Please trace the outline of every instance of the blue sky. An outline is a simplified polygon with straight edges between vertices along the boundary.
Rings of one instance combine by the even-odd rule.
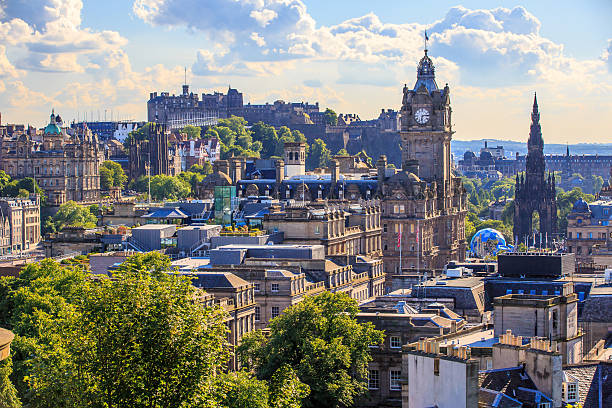
[[[24,122],[43,126],[52,106],[66,119],[103,115],[145,120],[147,95],[153,91],[179,92],[185,66],[193,92],[225,90],[229,84],[243,92],[247,101],[261,103],[282,100],[319,102],[342,113],[357,113],[364,119],[376,117],[381,108],[399,108],[403,83],[414,84],[416,65],[423,52],[422,33],[426,28],[430,34],[430,53],[436,66],[438,85],[449,83],[454,113],[453,120],[457,139],[492,138],[526,140],[533,91],[538,91],[545,140],[552,142],[612,142],[612,23],[612,2],[608,0],[576,1],[486,1],[452,2],[448,1],[196,0],[113,0],[84,2],[80,0],[0,0],[0,110],[3,122]]]

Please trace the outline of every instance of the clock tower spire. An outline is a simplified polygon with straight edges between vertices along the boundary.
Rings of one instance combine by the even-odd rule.
[[[402,166],[406,167],[407,163],[418,162],[419,176],[422,180],[433,181],[449,185],[451,177],[450,144],[452,136],[450,117],[451,113],[450,100],[450,90],[447,84],[442,90],[437,85],[435,75],[435,67],[425,47],[424,55],[418,63],[416,82],[412,90],[405,86],[401,111],[401,128]]]

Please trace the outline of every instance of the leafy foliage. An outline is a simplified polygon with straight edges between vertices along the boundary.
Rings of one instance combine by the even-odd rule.
[[[123,187],[127,181],[127,177],[123,169],[120,164],[112,161],[106,161],[102,163],[99,169],[100,175],[100,182],[102,190],[109,190],[113,187],[123,188]]]
[[[44,191],[41,189],[33,178],[29,177],[21,179],[13,179],[7,174],[4,171],[0,170],[0,194],[4,197],[22,197],[27,198],[31,194],[36,194],[44,198]]]
[[[197,126],[190,125],[186,125],[181,131],[183,133],[187,134],[188,139],[190,140],[199,139],[201,135],[201,128]]]
[[[17,390],[10,380],[9,376],[12,372],[12,361],[10,357],[0,362],[0,408],[19,408],[22,406],[17,394]]]
[[[336,126],[337,124],[338,119],[337,115],[335,111],[329,108],[327,108],[324,113],[325,117],[325,122],[327,125]]]
[[[313,169],[327,166],[331,158],[331,153],[322,139],[316,138],[310,147],[310,152],[307,157],[306,161],[306,165],[309,169]]]
[[[75,227],[94,228],[97,223],[97,217],[91,211],[90,207],[80,205],[73,201],[68,201],[60,206],[58,212],[52,217],[47,218],[44,225],[45,230],[49,232],[55,232],[59,231],[65,227]]]
[[[369,323],[358,324],[356,317],[358,310],[357,303],[346,294],[334,294],[326,292],[317,296],[311,297],[285,310],[283,314],[271,321],[269,338],[264,337],[261,332],[255,332],[246,336],[238,349],[240,360],[246,366],[254,369],[259,379],[270,380],[281,370],[286,370],[287,366],[293,367],[299,381],[310,387],[311,394],[303,401],[305,407],[330,407],[351,406],[357,398],[366,392],[367,364],[371,361],[370,346],[382,343],[383,335]]]
[[[187,176],[170,176],[161,174],[163,175],[156,175],[151,178],[151,198],[155,200],[174,199],[179,199],[188,197],[191,193],[191,179]],[[148,188],[149,176],[142,176],[132,183],[132,188],[141,193],[148,193]]]

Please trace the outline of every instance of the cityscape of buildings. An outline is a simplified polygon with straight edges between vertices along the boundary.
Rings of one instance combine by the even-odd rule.
[[[366,379],[368,392],[358,397],[355,407],[539,407],[612,407],[612,182],[612,156],[546,156],[543,152],[545,131],[539,123],[547,102],[533,98],[527,155],[507,158],[503,146],[484,146],[478,155],[469,151],[454,164],[451,149],[453,134],[451,85],[437,86],[435,66],[426,48],[416,68],[415,82],[389,98],[397,102],[398,110],[384,108],[377,119],[361,120],[357,114],[335,114],[309,102],[243,103],[243,94],[230,86],[226,93],[192,93],[186,83],[180,95],[151,91],[147,106],[147,122],[83,122],[68,124],[53,110],[46,128],[0,123],[0,168],[8,180],[32,180],[32,191],[17,187],[14,196],[0,197],[0,276],[17,276],[27,264],[47,258],[63,261],[85,256],[85,269],[95,277],[109,276],[136,253],[158,252],[169,257],[174,273],[191,278],[192,285],[205,291],[201,307],[216,305],[223,309],[231,353],[228,371],[244,369],[235,351],[245,336],[257,330],[270,330],[270,322],[304,300],[327,292],[347,294],[359,308],[356,319],[384,332],[383,343],[371,347]],[[514,182],[511,196],[505,197],[498,216],[511,202],[512,236],[506,236],[503,250],[497,237],[477,243],[481,257],[473,257],[474,219],[492,221],[481,214],[470,213],[470,197],[466,185],[472,178],[495,182],[507,178]],[[285,126],[293,139],[278,140],[281,154],[267,157],[229,154],[230,143],[257,144],[249,134],[235,141],[214,129],[235,117],[244,118],[246,130],[264,124],[279,131]],[[568,214],[561,214],[557,186],[570,187],[575,174],[601,176],[605,181],[588,203],[581,194],[570,206]],[[78,222],[60,217],[69,206],[77,206],[94,218]],[[0,360],[9,356],[13,333],[0,328]],[[308,166],[319,140],[325,143],[328,158]],[[170,186],[178,179],[190,193],[180,198]],[[124,182],[114,182],[113,169],[126,176]],[[200,127],[198,137],[191,137],[186,127]],[[154,198],[152,187],[165,194]]]

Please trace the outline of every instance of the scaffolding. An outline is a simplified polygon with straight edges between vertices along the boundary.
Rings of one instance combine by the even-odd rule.
[[[167,127],[171,130],[181,129],[188,125],[203,127],[212,126],[217,125],[219,118],[218,112],[209,110],[203,110],[201,111],[194,111],[174,113],[169,114],[166,123]]]

